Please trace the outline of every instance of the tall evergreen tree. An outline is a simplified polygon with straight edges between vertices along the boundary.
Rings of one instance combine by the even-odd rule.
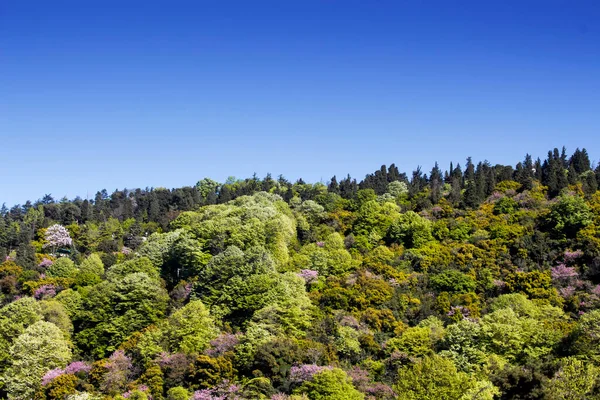
[[[534,173],[534,167],[531,155],[527,153],[523,162],[518,164],[516,170],[515,177],[517,182],[521,184],[523,190],[529,190],[533,187]]]
[[[433,204],[437,204],[440,199],[441,200],[443,183],[442,174],[437,162],[436,162],[430,173],[429,183],[430,193],[430,199]]]
[[[332,193],[339,194],[340,190],[339,184],[338,184],[336,176],[334,175],[331,179],[329,184],[328,185],[328,191]]]
[[[591,170],[591,165],[589,157],[586,148],[581,149],[577,148],[569,160],[569,165],[573,167],[577,174],[577,176],[587,171]]]
[[[475,207],[479,203],[478,192],[475,179],[475,168],[472,162],[471,157],[468,157],[465,172],[464,174],[465,190],[463,201],[466,207]]]

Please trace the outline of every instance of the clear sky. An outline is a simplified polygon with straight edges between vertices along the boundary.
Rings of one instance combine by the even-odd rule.
[[[465,157],[515,165],[527,152],[543,158],[550,148],[566,145],[569,151],[585,146],[594,160],[600,159],[600,3],[596,0],[385,1],[322,0],[230,1],[120,1],[3,0],[0,4],[0,201],[11,205],[51,193],[55,198],[85,196],[101,189],[192,185],[205,175],[222,182],[227,176],[276,175],[315,181],[349,173],[359,178],[385,164],[394,163],[408,173],[418,165],[428,170],[436,160],[445,168],[450,161],[464,162]]]

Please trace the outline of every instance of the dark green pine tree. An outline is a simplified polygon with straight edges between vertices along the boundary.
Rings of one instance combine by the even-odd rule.
[[[525,158],[523,162],[518,164],[517,165],[515,176],[516,181],[522,185],[521,190],[529,190],[533,187],[534,173],[535,175],[534,167],[531,155],[526,154]]]
[[[108,194],[105,188],[103,190],[96,193],[94,201],[94,214],[93,216],[96,221],[103,221],[105,222],[109,215],[108,204]]]
[[[565,170],[566,166],[566,160],[563,164],[563,157],[559,154],[559,150],[555,147],[554,151],[549,151],[547,160],[545,160],[542,169],[542,183],[548,187],[548,193],[550,197],[554,197],[558,195],[562,189],[568,186],[568,178]]]
[[[218,202],[220,204],[225,203],[233,199],[232,190],[231,192],[230,186],[232,186],[228,184],[223,184],[219,193]]]
[[[534,165],[534,179],[540,182],[542,181],[543,171],[542,162],[540,158],[538,157],[535,162]]]
[[[266,192],[270,192],[270,191],[276,184],[272,177],[270,173],[267,173],[266,177],[262,180],[261,186],[261,190]]]
[[[406,179],[406,175],[400,173],[396,165],[392,163],[388,169],[387,177],[388,183],[390,183],[396,181],[405,181]]]
[[[567,155],[566,148],[564,145],[561,150],[560,159],[563,169],[567,169],[569,164],[568,163],[568,159]]]
[[[477,199],[477,205],[484,201],[487,196],[488,186],[487,179],[488,171],[490,168],[489,164],[486,159],[485,163],[479,162],[475,171],[475,179]]]
[[[475,168],[472,162],[471,157],[468,157],[464,176],[465,190],[463,198],[463,202],[466,207],[475,208],[479,203],[478,192],[475,177]]]
[[[420,192],[427,184],[427,179],[422,173],[421,168],[419,165],[416,170],[414,170],[412,174],[412,178],[409,185],[409,196],[413,196]]]
[[[445,171],[444,176],[445,183],[449,183],[450,184],[452,182],[453,172],[454,171],[453,164],[454,163],[450,162],[449,170],[447,171]]]
[[[93,215],[92,211],[92,207],[89,201],[87,199],[82,202],[81,209],[81,219],[83,223],[84,223],[92,219]]]
[[[485,195],[486,198],[491,195],[494,191],[497,183],[496,168],[492,168],[487,162],[484,164],[486,167],[485,177],[486,181],[485,184],[486,188]]]
[[[24,268],[34,268],[36,264],[35,251],[34,247],[30,243],[31,238],[29,229],[22,229],[19,235],[19,245],[16,252],[16,258],[15,262],[20,266]]]
[[[148,205],[148,215],[149,221],[153,222],[157,222],[160,218],[160,204],[155,192],[156,191],[153,191],[149,194],[150,198]]]
[[[590,161],[589,156],[585,148],[581,149],[577,148],[571,157],[569,161],[569,165],[574,167],[575,171],[579,175],[588,171],[591,170],[591,165]]]
[[[441,198],[442,194],[443,184],[442,174],[437,162],[436,162],[430,173],[429,185],[430,193],[430,199],[433,204],[437,204]]]
[[[582,183],[582,189],[586,195],[590,196],[595,193],[598,189],[598,184],[594,171],[590,170],[580,175]]]
[[[569,185],[573,185],[577,184],[579,176],[573,164],[571,164],[568,169],[567,176],[568,183]]]
[[[338,184],[336,176],[334,175],[331,179],[329,184],[328,185],[328,191],[331,193],[339,194],[340,190],[339,184]]]
[[[358,191],[358,185],[356,179],[352,179],[348,173],[347,177],[340,181],[340,196],[345,199],[353,199]]]

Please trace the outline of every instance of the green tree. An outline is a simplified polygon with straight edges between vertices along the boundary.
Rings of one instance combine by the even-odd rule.
[[[42,315],[40,304],[30,297],[25,297],[3,307],[0,311],[0,366],[3,366],[10,358],[10,348],[14,340],[25,331],[26,328],[40,320]]]
[[[398,380],[394,388],[401,399],[412,400],[427,400],[431,399],[448,400],[459,400],[471,398],[484,399],[492,399],[497,392],[492,384],[484,381],[480,383],[472,376],[458,371],[452,361],[437,355],[420,359],[411,365],[400,368],[398,375]],[[477,388],[483,389],[478,397],[467,397]]]
[[[176,387],[174,387],[168,390],[167,393],[167,400],[188,400],[190,396],[188,391],[184,388],[180,386]]]
[[[598,378],[600,375],[600,368],[592,364],[587,364],[583,361],[575,358],[566,358],[561,361],[561,367],[554,377],[545,383],[543,387],[544,398],[551,400],[583,400],[593,398],[594,389],[598,384]]]
[[[49,322],[39,321],[27,328],[15,341],[10,350],[11,362],[4,374],[3,379],[10,399],[21,400],[27,400],[31,399],[39,387],[41,379],[46,371],[56,368],[64,368],[71,358],[71,350],[60,329],[55,325]]]
[[[326,369],[314,375],[311,379],[304,382],[298,388],[294,390],[294,394],[306,394],[310,400],[364,400],[364,395],[354,388],[352,381],[342,369],[334,368],[330,370]]]
[[[187,354],[200,353],[208,347],[210,341],[216,337],[219,333],[208,311],[202,302],[198,300],[192,301],[169,317],[167,322],[166,333],[169,343],[169,347],[170,351],[180,351]]]
[[[159,280],[151,278],[145,272],[135,272],[110,281],[104,281],[92,287],[84,298],[82,310],[79,314],[81,331],[74,336],[80,348],[97,357],[101,357],[115,350],[132,333],[159,321],[165,315],[168,299],[166,291]]]
[[[104,265],[101,259],[96,253],[92,254],[83,261],[79,267],[81,272],[86,272],[91,273],[100,277],[104,275]]]
[[[546,222],[548,226],[553,232],[558,237],[574,238],[579,230],[589,225],[593,222],[593,215],[589,207],[583,198],[576,196],[564,195],[559,198],[558,202],[552,205],[549,213],[546,217]]]
[[[59,302],[53,299],[51,300],[45,300],[40,302],[41,313],[45,321],[51,322],[61,329],[69,338],[73,331],[73,324],[64,306]]]
[[[394,223],[390,227],[387,235],[390,242],[402,244],[407,248],[417,248],[422,246],[428,242],[433,240],[432,231],[432,225],[430,221],[420,216],[416,213],[412,211],[408,211],[398,217]]]
[[[47,274],[52,277],[69,278],[73,278],[77,274],[78,270],[73,261],[66,257],[61,257],[53,263],[47,270]]]

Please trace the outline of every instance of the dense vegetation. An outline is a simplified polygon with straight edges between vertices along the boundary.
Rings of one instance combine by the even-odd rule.
[[[419,168],[408,177],[393,165],[382,168],[359,182],[349,176],[338,181],[334,176],[327,185],[271,178],[229,179],[222,184],[204,178],[194,188],[99,191],[93,200],[54,200],[49,194],[36,202],[2,209],[0,221],[0,392],[10,399],[291,399],[600,399],[600,166],[593,170],[586,150],[577,150],[570,156],[556,149],[543,161],[527,157],[515,167],[471,162],[442,171],[437,165],[426,175]]]

